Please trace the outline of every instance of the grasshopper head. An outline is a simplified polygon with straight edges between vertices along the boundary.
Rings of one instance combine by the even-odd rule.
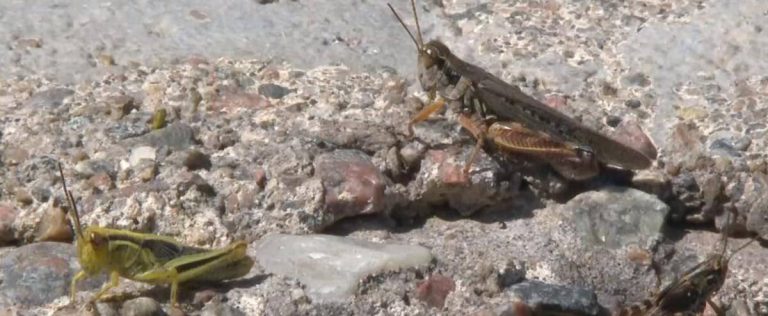
[[[419,79],[422,89],[432,94],[437,91],[439,81],[445,78],[442,72],[450,70],[449,67],[445,67],[446,60],[451,54],[450,50],[442,43],[436,40],[432,40],[426,44],[424,44],[421,32],[416,8],[414,0],[411,3],[417,31],[415,37],[400,17],[392,6],[388,5],[394,15],[412,39],[418,50],[418,65]]]
[[[423,90],[428,92],[437,91],[441,79],[444,79],[443,72],[450,69],[450,67],[445,67],[446,63],[446,58],[451,55],[451,53],[447,46],[437,40],[433,40],[419,48],[418,61],[418,72],[420,84]]]
[[[98,231],[97,227],[88,227],[83,232],[83,236],[78,236],[77,241],[78,258],[82,269],[89,275],[96,274],[106,267],[103,261],[103,258],[108,258],[108,241],[107,237]]]

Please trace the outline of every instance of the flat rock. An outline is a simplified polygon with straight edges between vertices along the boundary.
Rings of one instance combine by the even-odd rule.
[[[653,195],[635,189],[616,187],[609,187],[598,191],[590,191],[577,196],[564,205],[565,213],[570,215],[578,232],[581,236],[583,242],[595,245],[604,245],[611,248],[620,248],[630,244],[646,245],[660,235],[669,207]]]
[[[420,246],[388,244],[382,244],[329,235],[307,235],[303,236],[276,234],[265,237],[257,247],[256,252],[259,263],[267,272],[294,278],[306,285],[306,293],[314,301],[331,302],[344,300],[354,295],[360,280],[366,276],[386,271],[425,265],[433,259],[429,250]]]
[[[155,147],[166,146],[174,150],[180,150],[185,149],[194,143],[194,130],[189,125],[181,123],[175,123],[161,129],[155,130],[139,138],[139,143]]]

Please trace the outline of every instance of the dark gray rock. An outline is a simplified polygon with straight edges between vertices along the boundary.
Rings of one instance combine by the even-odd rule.
[[[270,83],[266,83],[259,86],[258,91],[260,95],[273,99],[280,99],[292,92],[292,90],[277,84]]]
[[[140,136],[145,134],[149,132],[150,130],[149,126],[144,122],[127,122],[122,121],[111,124],[105,130],[105,132],[108,136],[117,140],[121,140]]]
[[[549,313],[553,314],[578,315],[598,315],[601,309],[595,293],[585,289],[580,288],[549,284],[543,282],[531,280],[511,286],[507,291],[511,292],[518,298],[524,302],[534,311],[534,315]]]
[[[0,306],[7,306],[15,304],[23,306],[39,306],[44,305],[63,295],[69,295],[69,287],[71,279],[79,269],[74,247],[70,244],[51,242],[42,242],[23,246],[6,253],[0,259]],[[90,290],[98,288],[106,278],[102,276],[78,283],[78,290]]]
[[[192,171],[202,169],[210,170],[212,164],[209,156],[203,153],[198,150],[193,149],[188,152],[183,162],[184,166],[188,168],[188,170]]]

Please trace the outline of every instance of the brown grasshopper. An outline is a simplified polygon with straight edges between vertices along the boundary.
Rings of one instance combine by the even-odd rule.
[[[710,299],[722,286],[727,278],[728,265],[733,256],[753,242],[757,240],[756,237],[735,250],[730,255],[726,256],[728,236],[727,227],[723,230],[721,243],[722,247],[721,251],[713,253],[704,261],[687,270],[680,278],[672,282],[649,298],[640,302],[618,310],[613,316],[655,316],[678,315],[700,315],[708,303],[712,308],[718,316],[725,315],[724,310]],[[661,283],[657,273],[657,282]]]
[[[409,121],[409,133],[413,135],[413,125],[426,119],[433,113],[444,107],[447,100],[451,107],[460,111],[460,122],[465,129],[469,130],[478,141],[472,154],[465,165],[464,172],[468,173],[477,153],[488,139],[504,152],[525,155],[548,162],[556,171],[568,179],[581,180],[592,177],[599,172],[598,162],[627,169],[637,170],[648,168],[655,156],[649,157],[637,150],[621,143],[588,127],[526,94],[516,86],[510,85],[479,67],[466,62],[453,55],[447,46],[438,40],[432,40],[424,45],[416,11],[415,0],[411,0],[418,40],[409,29],[391,5],[387,4],[418,48],[418,77],[422,89],[428,93],[430,103]],[[479,119],[474,119],[472,114],[476,114]]]

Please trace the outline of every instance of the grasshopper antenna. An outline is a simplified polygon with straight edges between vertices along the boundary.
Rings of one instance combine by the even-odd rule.
[[[727,248],[726,244],[728,240],[728,231],[730,228],[732,220],[732,214],[734,211],[728,212],[727,220],[727,226],[723,229],[725,229],[723,237],[723,247],[722,254],[725,255]],[[727,258],[726,262],[730,262],[733,256],[754,242],[757,241],[760,236],[758,236],[745,243],[732,252]]]
[[[416,40],[416,39],[410,30],[392,6],[391,4],[387,3],[388,6],[397,19],[404,28],[411,38],[415,44],[418,50],[422,50],[421,49],[423,45],[420,45],[420,42]],[[420,33],[420,30],[417,23],[417,30],[418,28]],[[419,39],[421,39],[421,34],[419,34]]]
[[[415,4],[415,0],[411,0],[412,8],[416,25],[418,38],[420,46],[421,47],[425,46],[424,45],[422,35],[420,28],[420,24],[418,18],[417,12]]]
[[[751,240],[747,242],[738,248],[729,255],[727,260],[730,262],[731,259],[734,255],[748,246],[752,243],[756,241],[759,237],[756,237]]]
[[[83,234],[79,218],[79,213],[77,209],[76,204],[72,195],[70,191],[68,190],[63,172],[62,164],[58,161],[58,167],[60,175],[62,182],[64,192],[71,210],[69,212],[74,224],[74,228],[77,238],[82,238]]]

